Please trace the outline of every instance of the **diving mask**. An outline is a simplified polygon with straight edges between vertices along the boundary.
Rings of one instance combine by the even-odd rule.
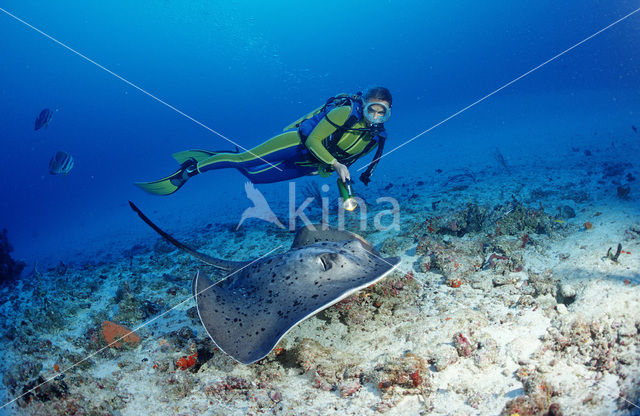
[[[391,110],[385,103],[374,101],[372,101],[365,104],[363,110],[363,115],[368,122],[372,124],[381,124],[385,122],[390,118],[391,114]]]

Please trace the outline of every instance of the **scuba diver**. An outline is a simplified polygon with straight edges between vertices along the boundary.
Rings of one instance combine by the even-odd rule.
[[[246,152],[191,150],[176,153],[172,155],[181,166],[176,172],[160,180],[135,184],[151,194],[170,195],[180,188],[192,177],[207,171],[225,168],[236,168],[254,184],[278,182],[316,174],[327,178],[335,170],[344,184],[351,184],[351,179],[348,167],[361,157],[377,147],[373,161],[359,178],[366,186],[370,181],[370,177],[382,154],[386,135],[384,124],[390,117],[392,96],[386,87],[372,87],[363,95],[359,93],[353,95],[341,94],[330,98],[323,106],[304,116],[285,128],[283,133],[274,137]]]

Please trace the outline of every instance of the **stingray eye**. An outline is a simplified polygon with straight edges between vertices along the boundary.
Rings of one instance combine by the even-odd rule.
[[[319,256],[318,255],[318,259],[323,268],[324,271],[328,271],[332,266],[332,259],[330,255],[331,254],[323,254]]]

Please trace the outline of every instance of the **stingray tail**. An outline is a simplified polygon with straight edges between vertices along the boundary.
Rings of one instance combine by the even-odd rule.
[[[197,282],[197,280],[199,276],[199,270],[197,270],[195,275],[192,281],[192,296],[195,298],[197,298],[196,288]]]
[[[130,206],[138,215],[138,216],[154,230],[168,241],[175,246],[189,254],[195,258],[205,263],[220,269],[228,271],[234,270],[247,264],[247,262],[240,262],[218,259],[199,252],[180,242],[160,228],[147,217],[133,202],[129,201]]]

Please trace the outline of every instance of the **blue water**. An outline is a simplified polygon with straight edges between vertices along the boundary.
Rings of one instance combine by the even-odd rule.
[[[15,257],[31,263],[80,260],[120,250],[152,234],[127,207],[130,198],[173,231],[214,222],[237,222],[248,202],[244,195],[244,177],[234,171],[216,171],[196,178],[169,198],[148,195],[133,186],[134,181],[158,179],[176,169],[170,153],[191,148],[234,149],[228,142],[8,15],[12,14],[195,119],[248,148],[278,133],[283,127],[338,93],[362,90],[371,85],[385,85],[394,94],[393,116],[387,124],[389,150],[415,136],[638,8],[637,1],[539,1],[516,5],[511,1],[470,2],[379,1],[359,2],[329,1],[318,2],[118,1],[109,2],[1,0],[0,18],[0,226],[8,229]],[[640,125],[640,75],[638,64],[640,45],[640,12],[605,31],[382,159],[373,179],[378,184],[401,177],[409,181],[433,176],[435,169],[478,168],[490,162],[492,149],[499,147],[515,164],[556,157],[559,164],[569,148],[596,145],[604,140],[634,139],[631,125]],[[74,155],[76,165],[68,176],[50,176],[47,162],[58,149]],[[49,127],[35,132],[32,124],[42,108],[55,110]],[[270,199],[286,196],[287,182],[260,187]]]

